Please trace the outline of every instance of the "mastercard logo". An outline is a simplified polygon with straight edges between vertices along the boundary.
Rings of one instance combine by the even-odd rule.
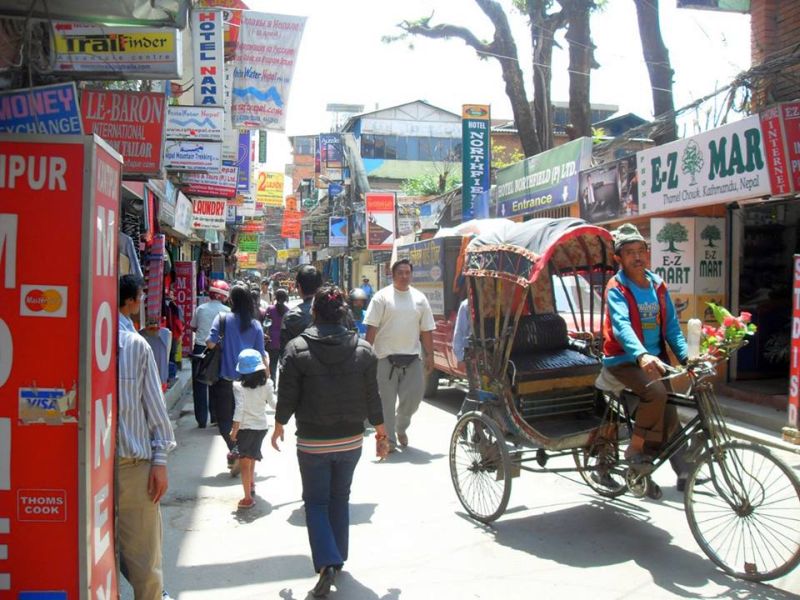
[[[67,288],[62,286],[22,286],[21,303],[21,314],[25,316],[39,316],[62,317],[66,316],[66,302]]]

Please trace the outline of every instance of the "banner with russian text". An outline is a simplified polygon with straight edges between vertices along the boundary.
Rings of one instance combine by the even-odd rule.
[[[245,129],[270,129],[280,131],[285,131],[286,109],[298,50],[304,29],[306,18],[300,16],[269,14],[248,11],[242,13],[240,34],[236,50],[232,95],[232,119],[234,127]]]

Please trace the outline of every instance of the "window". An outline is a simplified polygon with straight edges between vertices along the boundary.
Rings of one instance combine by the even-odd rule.
[[[374,141],[373,136],[369,134],[364,134],[361,139],[361,156],[364,158],[374,158]]]
[[[311,136],[300,136],[293,138],[293,151],[295,155],[314,155],[315,151],[315,137]]]

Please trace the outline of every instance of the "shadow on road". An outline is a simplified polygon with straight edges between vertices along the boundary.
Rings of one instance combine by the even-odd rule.
[[[435,397],[426,397],[425,402],[431,406],[438,409],[451,414],[455,416],[461,408],[465,394],[463,391],[450,387],[440,387]]]
[[[402,592],[399,588],[388,588],[385,594],[379,596],[377,593],[363,585],[348,572],[344,571],[338,575],[335,583],[330,593],[327,597],[333,599],[338,598],[344,600],[399,600]],[[304,594],[302,592],[295,596],[294,591],[290,588],[285,588],[279,592],[279,597],[283,600],[311,600],[313,597],[310,591]]]
[[[220,598],[224,598],[225,590],[241,586],[260,584],[285,580],[307,578],[313,569],[308,555],[282,555],[242,561],[230,561],[218,564],[198,564],[187,566],[174,565],[170,568],[170,572],[177,575],[174,579],[186,582],[196,582],[194,587],[189,583],[185,583],[181,592],[196,590],[208,591],[216,588],[220,590]],[[264,544],[271,543],[265,539]]]
[[[796,600],[797,596],[764,584],[757,584],[736,579],[718,571],[710,560],[699,560],[696,554],[672,543],[672,536],[666,531],[653,525],[646,512],[634,512],[613,503],[594,500],[589,503],[543,514],[498,521],[490,529],[498,543],[564,565],[581,568],[609,566],[633,561],[651,573],[654,583],[672,594],[688,598],[697,598],[697,589],[709,583],[729,588],[719,597],[761,600]]]
[[[434,454],[428,452],[414,447],[408,446],[390,454],[385,462],[389,464],[394,463],[427,464],[445,457],[445,455],[440,453]]]
[[[352,526],[371,523],[374,512],[378,504],[372,503],[366,503],[356,504],[350,503],[350,525]],[[291,525],[299,527],[306,527],[304,507],[300,506],[291,513],[287,521]]]

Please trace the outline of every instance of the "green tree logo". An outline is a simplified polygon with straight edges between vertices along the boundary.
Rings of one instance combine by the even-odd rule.
[[[719,229],[716,225],[707,225],[703,230],[700,236],[702,240],[708,240],[708,247],[715,247],[713,242],[716,240],[721,240],[721,233]]]
[[[695,175],[701,171],[704,165],[704,160],[702,152],[694,140],[690,140],[687,145],[682,155],[681,162],[682,174],[691,176],[691,180],[690,185],[697,185]]]
[[[656,239],[659,242],[664,243],[668,243],[667,251],[675,253],[683,252],[676,248],[674,244],[688,241],[688,231],[680,222],[672,222],[666,224],[658,233]]]

